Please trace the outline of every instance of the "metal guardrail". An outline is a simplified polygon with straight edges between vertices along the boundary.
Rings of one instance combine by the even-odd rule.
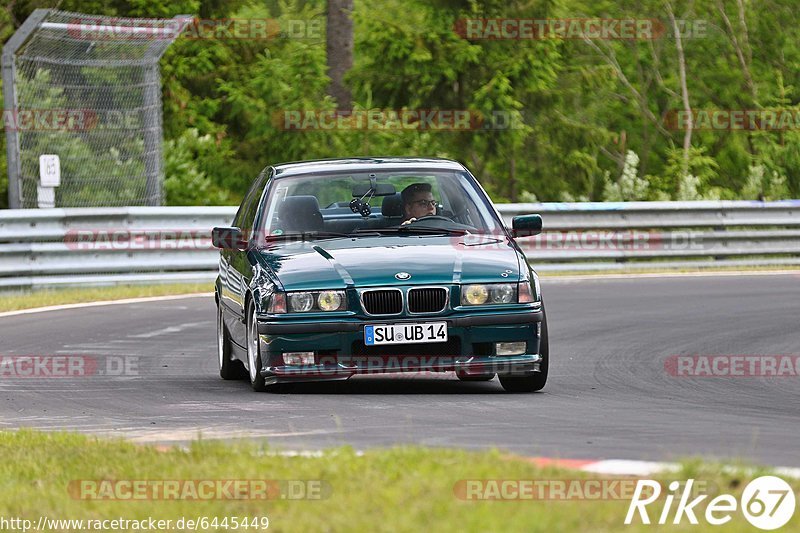
[[[514,215],[542,211],[545,231],[541,236],[519,241],[534,267],[540,271],[644,270],[649,269],[699,269],[711,267],[750,267],[800,265],[800,200],[787,200],[774,202],[740,201],[578,203],[506,204],[497,207],[509,226]]]
[[[0,211],[0,290],[76,285],[105,285],[129,283],[195,282],[214,280],[218,263],[219,251],[211,247],[210,234],[213,226],[229,226],[237,207],[160,207],[80,208]]]
[[[800,200],[772,202],[660,202],[499,204],[497,208],[509,226],[515,214],[542,213],[545,231],[542,235],[519,240],[533,266],[540,271],[636,270],[657,268],[672,269],[729,266],[735,267],[800,265]],[[208,281],[215,278],[219,252],[210,245],[211,227],[230,225],[236,207],[129,207],[125,208],[89,208],[0,211],[0,290],[51,286],[194,281]]]

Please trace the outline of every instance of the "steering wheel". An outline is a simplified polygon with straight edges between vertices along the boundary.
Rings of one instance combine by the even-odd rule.
[[[420,217],[407,225],[415,225],[419,224],[423,226],[429,221],[442,221],[447,224],[431,224],[430,228],[436,228],[456,230],[463,230],[469,233],[477,232],[477,230],[474,226],[459,223],[448,217],[440,215],[430,215],[428,216]]]
[[[449,222],[453,222],[454,221],[450,218],[445,216],[437,215],[430,215],[426,216],[417,218],[416,219],[412,224],[424,221],[437,220],[441,220]]]

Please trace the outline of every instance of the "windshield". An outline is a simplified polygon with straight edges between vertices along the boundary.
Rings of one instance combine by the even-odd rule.
[[[331,237],[369,233],[381,234],[394,233],[430,234],[455,232],[481,234],[502,232],[501,224],[483,199],[483,195],[464,174],[453,171],[387,171],[331,175],[310,175],[275,179],[270,188],[260,225],[261,234],[269,237],[314,233]]]

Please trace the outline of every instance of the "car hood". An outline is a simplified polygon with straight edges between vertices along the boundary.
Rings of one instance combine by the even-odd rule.
[[[256,251],[257,261],[274,273],[285,290],[308,290],[336,288],[399,285],[439,284],[516,281],[520,279],[521,257],[506,236],[436,236],[397,236],[365,237],[354,239],[326,239],[308,242],[277,244]],[[400,271],[411,275],[407,280],[395,278]]]

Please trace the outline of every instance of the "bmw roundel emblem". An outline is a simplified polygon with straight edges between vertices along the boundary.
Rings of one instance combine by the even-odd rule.
[[[395,274],[395,278],[399,280],[406,280],[410,278],[411,276],[409,273],[405,272],[399,272]]]

